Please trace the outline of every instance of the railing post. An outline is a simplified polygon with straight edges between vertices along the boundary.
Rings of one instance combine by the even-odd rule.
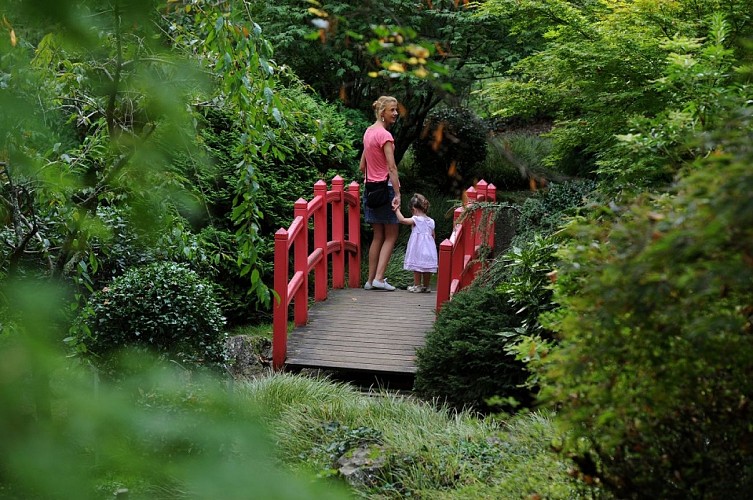
[[[331,206],[332,240],[339,245],[339,250],[336,251],[332,257],[332,285],[333,289],[340,289],[344,288],[345,278],[345,249],[344,208],[344,179],[338,175],[332,179],[332,190],[335,194]]]
[[[274,254],[274,287],[276,294],[274,300],[273,323],[273,369],[278,370],[282,368],[286,359],[287,345],[288,298],[287,291],[289,269],[288,260],[288,232],[281,228],[275,233]]]
[[[360,187],[358,183],[352,182],[348,187],[348,192],[355,200],[353,204],[349,204],[348,209],[348,242],[355,246],[355,251],[348,253],[348,286],[351,288],[360,288],[361,266],[360,219],[360,210],[361,206],[360,201]]]
[[[459,222],[463,212],[462,206],[455,209],[453,216],[453,230],[456,235],[455,241],[453,243],[454,247],[452,253],[451,273],[450,278],[450,296],[451,298],[454,292],[452,288],[453,283],[461,278],[462,273],[464,266],[464,260],[463,256],[464,252],[464,238],[468,236],[465,233],[463,223]]]
[[[446,239],[439,245],[437,284],[436,314],[440,314],[439,313],[443,304],[450,299],[450,286],[452,278],[452,251],[453,247],[452,242],[448,239]]]
[[[298,273],[302,273],[302,277],[301,284],[295,293],[294,303],[294,321],[297,326],[305,325],[307,321],[308,309],[308,240],[309,236],[308,231],[308,203],[303,199],[299,198],[295,203],[294,208],[294,218],[302,217],[302,225],[300,230],[295,237],[294,246],[294,274]]]
[[[286,360],[289,307],[293,301],[293,319],[296,326],[304,325],[308,322],[309,273],[313,270],[315,282],[314,293],[316,301],[326,300],[329,283],[329,256],[332,251],[332,275],[333,287],[342,289],[345,285],[345,260],[348,253],[349,287],[360,288],[360,260],[361,256],[360,241],[360,185],[354,182],[349,185],[346,194],[342,177],[336,175],[332,180],[332,190],[328,192],[326,183],[321,180],[314,184],[314,198],[310,203],[300,198],[294,205],[294,219],[288,229],[280,229],[275,235],[274,260],[274,280],[275,300],[273,318],[273,369],[282,369]],[[314,251],[309,254],[309,220],[312,216],[314,229],[313,238]],[[347,242],[345,231],[345,219],[346,205],[348,213]],[[292,252],[292,274],[290,267],[291,248]],[[332,226],[327,227],[331,218]]]
[[[487,226],[486,230],[487,238],[487,244],[490,249],[494,249],[495,241],[495,221],[493,217],[489,217],[487,220]],[[494,202],[496,201],[496,186],[493,184],[488,184],[487,188],[486,199],[487,201]]]
[[[468,285],[481,269],[481,265],[479,251],[481,247],[485,242],[486,235],[488,227],[481,227],[486,219],[484,210],[477,206],[472,213],[473,227],[473,256],[470,275]],[[474,202],[478,203],[487,200],[487,184],[485,180],[481,180],[476,183],[474,189],[475,193]]]
[[[326,300],[328,291],[328,270],[327,247],[328,232],[327,227],[327,212],[328,208],[327,199],[327,186],[324,181],[320,180],[314,184],[314,199],[320,198],[320,202],[315,210],[313,215],[314,223],[314,250],[321,250],[322,257],[315,266],[314,273],[315,285],[314,296],[316,301]]]
[[[462,274],[460,288],[464,288],[472,282],[473,276],[471,272],[472,265],[471,263],[475,255],[477,231],[476,230],[476,214],[474,210],[465,214],[463,221],[463,233],[464,235],[462,245]]]

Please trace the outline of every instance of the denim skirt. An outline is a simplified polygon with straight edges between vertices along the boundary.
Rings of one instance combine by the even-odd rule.
[[[389,203],[377,208],[368,207],[365,202],[365,196],[362,196],[362,209],[367,223],[374,224],[380,223],[385,224],[398,224],[398,220],[392,208],[391,202],[394,198],[395,195],[393,187],[394,186],[388,185],[388,190],[390,202]]]

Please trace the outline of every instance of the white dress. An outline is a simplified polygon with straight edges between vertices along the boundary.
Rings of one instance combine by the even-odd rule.
[[[438,262],[438,257],[436,243],[432,235],[435,228],[435,221],[431,218],[427,216],[412,216],[414,223],[411,229],[411,234],[407,246],[404,262],[404,269],[419,272],[428,272],[433,273],[437,272]]]

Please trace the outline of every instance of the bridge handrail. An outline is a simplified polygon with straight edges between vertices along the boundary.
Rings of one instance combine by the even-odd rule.
[[[328,257],[332,256],[332,289],[344,288],[347,256],[348,287],[360,288],[361,245],[360,238],[360,185],[355,182],[350,183],[346,191],[342,177],[336,175],[332,180],[332,187],[329,191],[325,182],[319,179],[314,185],[314,197],[310,202],[299,198],[294,205],[294,219],[287,229],[281,228],[275,234],[274,259],[274,287],[275,293],[273,317],[273,368],[279,371],[284,365],[287,354],[287,331],[289,306],[294,305],[293,319],[296,326],[303,326],[308,322],[309,274],[314,271],[314,301],[326,300],[328,292]],[[496,201],[496,187],[482,180],[466,191],[464,205],[455,209],[453,216],[454,228],[451,236],[439,245],[436,312],[457,292],[471,283],[480,266],[478,259],[480,247],[487,245],[492,249],[494,242],[494,217],[484,218],[481,211],[467,208],[474,202]],[[311,232],[309,221],[313,217],[313,249],[310,253],[308,247]],[[291,248],[293,256],[293,271],[290,277],[290,261]],[[347,210],[347,240],[345,230],[346,206]]]
[[[475,186],[466,190],[466,200],[463,206],[456,208],[453,214],[454,229],[450,237],[442,242],[439,247],[437,283],[436,313],[438,314],[443,304],[451,299],[453,295],[472,282],[480,267],[478,259],[481,247],[485,245],[492,249],[494,245],[494,217],[484,217],[480,210],[472,210],[466,214],[468,206],[476,202],[489,201],[496,201],[496,187],[481,180]]]
[[[289,305],[293,304],[294,309],[293,318],[296,326],[303,326],[308,322],[309,274],[314,270],[314,300],[319,301],[326,300],[328,291],[328,257],[332,255],[332,288],[336,289],[345,287],[345,266],[347,254],[348,286],[354,288],[360,287],[360,188],[358,183],[352,182],[345,191],[343,177],[335,176],[332,180],[332,187],[329,191],[325,182],[319,179],[314,185],[314,197],[310,202],[299,198],[294,205],[294,219],[288,229],[281,228],[275,233],[274,256],[274,288],[275,292],[273,318],[273,368],[278,371],[284,364],[287,352],[287,330]],[[313,251],[309,252],[308,247],[310,231],[308,222],[313,216]],[[289,277],[291,248],[293,252],[293,275]],[[345,229],[346,205],[347,209],[347,240]],[[331,219],[331,228],[327,225]]]

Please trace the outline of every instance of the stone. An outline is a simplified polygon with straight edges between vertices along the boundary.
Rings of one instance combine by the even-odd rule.
[[[372,486],[377,484],[377,479],[378,473],[384,466],[386,460],[385,455],[384,448],[378,444],[370,443],[366,443],[348,451],[337,460],[338,471],[351,486]]]
[[[272,346],[271,340],[265,337],[244,335],[236,335],[228,338],[225,345],[226,354],[228,358],[228,372],[235,380],[246,380],[269,374],[271,370]]]

